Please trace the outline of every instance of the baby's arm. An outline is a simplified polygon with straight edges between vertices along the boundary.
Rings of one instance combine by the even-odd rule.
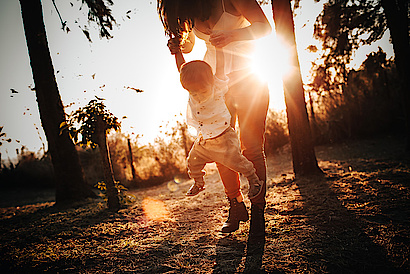
[[[175,54],[175,59],[178,70],[179,72],[180,70],[180,69],[183,63],[184,65],[185,61],[185,60],[182,53],[180,51]]]
[[[167,45],[170,50],[171,54],[175,55],[175,59],[178,71],[180,71],[181,66],[185,63],[185,60],[182,53],[181,54],[181,50],[178,38],[170,38]]]

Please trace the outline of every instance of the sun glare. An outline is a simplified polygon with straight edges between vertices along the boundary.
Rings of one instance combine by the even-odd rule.
[[[142,203],[142,207],[145,215],[149,220],[160,221],[165,220],[168,216],[168,212],[165,205],[162,201],[150,198],[145,198]]]
[[[270,108],[273,108],[277,110],[284,110],[285,107],[282,80],[282,76],[289,71],[290,65],[286,49],[280,45],[274,36],[268,36],[270,37],[263,38],[257,41],[252,66],[252,70],[259,76],[261,80],[268,83],[270,94]]]

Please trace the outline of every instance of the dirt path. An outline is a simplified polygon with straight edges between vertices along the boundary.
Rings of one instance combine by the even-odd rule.
[[[249,249],[247,242],[248,223],[243,224],[239,230],[227,236],[218,232],[228,213],[227,203],[219,177],[212,166],[208,168],[206,190],[196,197],[184,197],[192,181],[172,182],[151,189],[134,191],[138,202],[130,208],[111,214],[94,203],[65,211],[58,211],[49,203],[0,209],[0,250],[1,254],[0,269],[2,273],[15,273],[44,271],[68,273],[409,273],[409,232],[410,210],[409,193],[410,172],[409,161],[403,158],[403,138],[391,137],[353,142],[340,145],[318,147],[316,151],[320,166],[326,173],[325,178],[314,178],[302,180],[293,180],[289,147],[285,147],[280,153],[268,159],[268,182],[266,216],[267,234],[265,244],[259,248]]]

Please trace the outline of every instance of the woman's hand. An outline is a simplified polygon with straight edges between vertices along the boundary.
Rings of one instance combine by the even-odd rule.
[[[193,33],[191,32],[185,39],[181,39],[178,37],[170,38],[168,41],[167,45],[172,55],[173,54],[174,55],[179,52],[186,53],[190,53],[192,50],[194,46],[195,42],[195,37]]]
[[[211,32],[209,42],[214,46],[220,48],[227,46],[230,43],[234,41],[233,31],[229,30],[215,30]]]
[[[181,52],[184,53],[190,53],[192,50],[194,46],[195,42],[195,36],[193,32],[191,31],[185,39],[184,38],[180,46],[181,48]]]

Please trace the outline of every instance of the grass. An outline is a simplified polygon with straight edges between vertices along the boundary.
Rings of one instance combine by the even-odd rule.
[[[403,156],[404,139],[397,137],[387,137],[330,146],[318,147],[316,151],[320,166],[326,173],[325,178],[293,179],[289,146],[268,160],[267,205],[265,212],[267,232],[265,243],[259,246],[249,245],[247,236],[250,222],[242,224],[239,230],[227,236],[218,232],[228,213],[227,201],[218,175],[212,165],[208,169],[206,190],[196,197],[184,196],[192,181],[176,183],[172,181],[149,189],[133,191],[137,198],[137,203],[114,214],[99,205],[100,201],[95,200],[73,208],[63,210],[54,207],[52,202],[37,203],[18,206],[4,206],[0,210],[0,269],[2,273],[40,272],[44,271],[64,273],[408,273],[410,269],[409,262],[409,192],[410,173],[409,162]],[[242,188],[246,193],[246,183]]]

